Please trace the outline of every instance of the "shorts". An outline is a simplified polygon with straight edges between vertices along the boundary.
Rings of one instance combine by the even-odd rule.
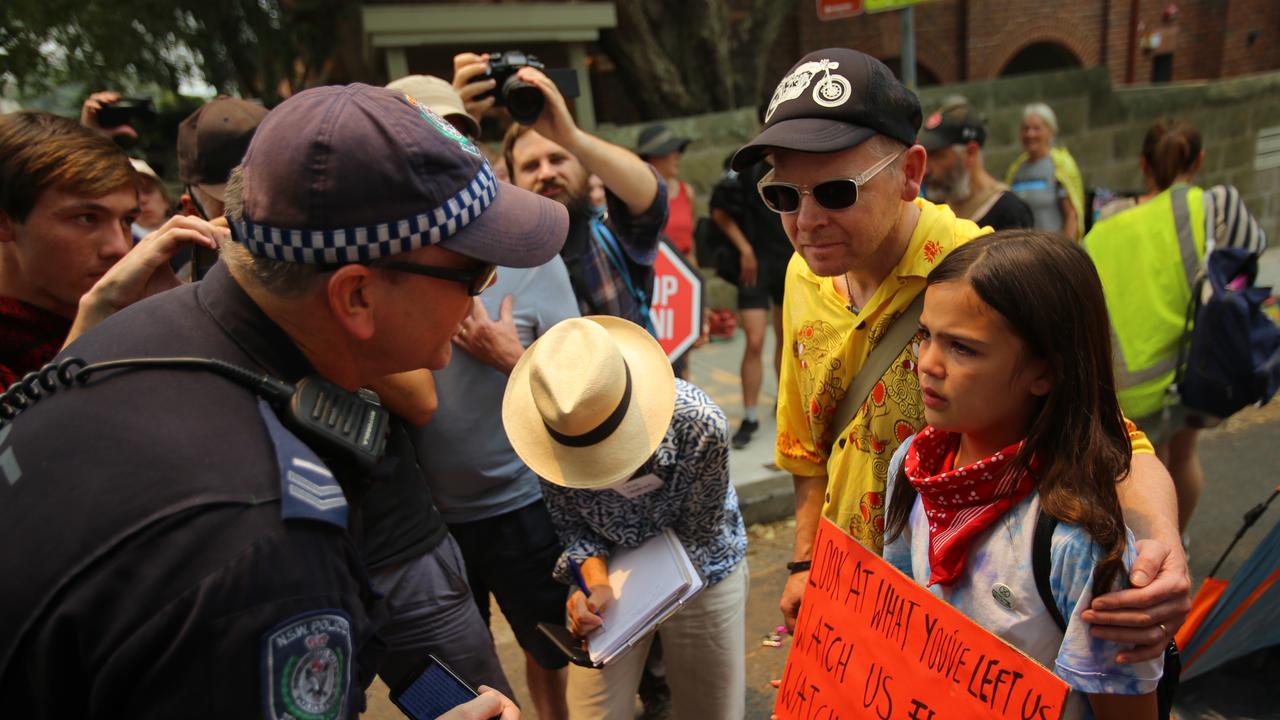
[[[494,595],[519,644],[543,669],[559,669],[568,665],[568,658],[536,628],[539,621],[564,625],[568,588],[553,578],[552,572],[563,549],[543,500],[540,499],[524,507],[493,517],[471,522],[450,524],[450,531],[461,548],[472,593],[486,624],[490,621],[490,592]]]
[[[786,263],[761,263],[758,270],[756,285],[747,287],[738,285],[738,310],[757,309],[769,310],[770,304],[779,308],[782,304],[784,293],[786,269]]]
[[[1168,443],[1174,433],[1184,429],[1205,429],[1216,425],[1221,421],[1190,409],[1182,405],[1175,405],[1169,409],[1169,417],[1166,423],[1161,411],[1139,418],[1131,418],[1135,425],[1147,435],[1149,441],[1158,448]]]

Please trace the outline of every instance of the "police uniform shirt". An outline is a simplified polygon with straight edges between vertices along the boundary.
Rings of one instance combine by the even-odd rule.
[[[380,612],[345,524],[353,479],[309,451],[250,390],[209,372],[147,369],[98,374],[87,386],[58,390],[0,429],[0,527],[5,527],[7,551],[0,555],[0,695],[7,716],[28,718],[354,717],[363,700],[359,654],[374,647],[370,640]],[[219,265],[203,281],[141,302],[107,320],[64,352],[88,360],[156,356],[215,357],[292,381],[312,372],[304,357]]]

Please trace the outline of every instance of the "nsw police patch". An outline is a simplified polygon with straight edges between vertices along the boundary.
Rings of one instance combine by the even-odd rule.
[[[266,715],[270,720],[335,720],[348,717],[351,680],[352,641],[350,618],[342,610],[326,609],[311,612],[295,617],[270,630],[263,638],[263,692]]]

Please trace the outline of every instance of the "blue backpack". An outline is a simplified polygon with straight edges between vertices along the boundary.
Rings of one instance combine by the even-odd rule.
[[[1251,404],[1266,404],[1280,388],[1280,328],[1261,310],[1272,289],[1252,286],[1257,270],[1257,256],[1241,248],[1221,248],[1211,252],[1206,259],[1204,270],[1192,288],[1192,298],[1188,306],[1185,331],[1179,348],[1178,369],[1175,382],[1181,403],[1192,410],[1218,418],[1226,418]],[[1211,289],[1206,299],[1203,286],[1207,281]]]

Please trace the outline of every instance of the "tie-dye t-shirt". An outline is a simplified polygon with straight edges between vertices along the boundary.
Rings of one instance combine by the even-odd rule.
[[[1050,583],[1052,595],[1063,617],[1068,619],[1066,633],[1061,632],[1037,592],[1031,563],[1034,529],[1040,506],[1038,495],[1033,492],[974,540],[967,557],[962,577],[950,586],[935,585],[927,589],[994,634],[1052,670],[1073,689],[1062,718],[1092,718],[1085,694],[1139,695],[1154,692],[1162,674],[1163,658],[1135,664],[1120,664],[1114,659],[1123,646],[1092,637],[1081,615],[1094,599],[1091,588],[1093,572],[1100,550],[1081,527],[1059,522],[1052,537]],[[926,587],[931,574],[928,553],[929,528],[920,500],[916,498],[907,526],[902,535],[884,547],[884,559]],[[889,495],[910,441],[905,442],[889,463]],[[1125,555],[1126,569],[1135,559],[1133,534],[1127,531],[1128,543]]]

